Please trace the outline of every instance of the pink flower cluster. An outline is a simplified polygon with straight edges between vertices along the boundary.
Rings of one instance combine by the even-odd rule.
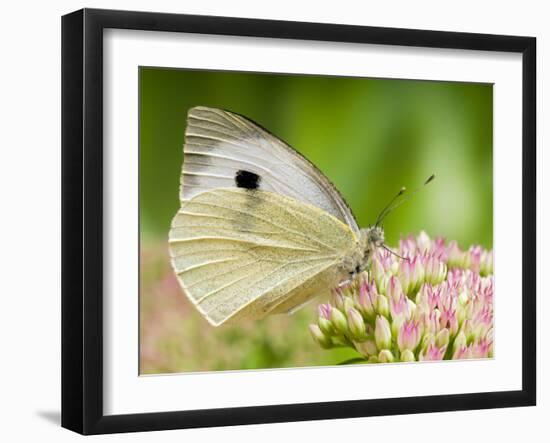
[[[411,236],[401,240],[397,253],[401,258],[383,249],[379,249],[373,257],[369,272],[364,272],[351,283],[334,289],[331,302],[319,306],[318,323],[310,325],[310,330],[315,341],[326,350],[336,346],[350,346],[369,362],[419,361],[426,360],[489,358],[493,356],[493,253],[476,245],[463,252],[454,241],[447,243],[442,238],[430,239],[423,231],[418,237]]]

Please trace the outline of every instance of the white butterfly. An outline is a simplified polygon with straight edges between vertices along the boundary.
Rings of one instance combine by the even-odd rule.
[[[351,210],[334,186],[316,167],[289,146],[246,118],[224,110],[195,106],[188,114],[180,192],[181,207],[172,222],[169,239],[172,266],[184,291],[191,301],[211,324],[217,326],[228,321],[263,318],[267,315],[293,311],[317,295],[364,270],[374,249],[383,245],[384,234],[379,222],[391,208],[388,204],[374,226],[360,230]]]

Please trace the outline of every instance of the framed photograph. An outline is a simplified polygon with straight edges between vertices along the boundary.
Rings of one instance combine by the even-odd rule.
[[[62,252],[62,426],[83,434],[92,434],[536,405],[536,269],[535,38],[217,17],[83,9],[62,17]]]

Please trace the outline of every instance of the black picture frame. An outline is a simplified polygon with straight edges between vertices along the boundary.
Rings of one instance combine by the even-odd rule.
[[[83,434],[93,434],[324,419],[524,406],[536,405],[536,111],[536,38],[526,37],[371,27],[173,14],[83,9],[64,16],[62,20],[62,426]],[[121,415],[105,415],[103,411],[103,197],[103,31],[108,28],[325,41],[522,53],[523,78],[522,117],[523,190],[522,275],[522,389],[514,391],[493,392],[299,404],[290,404]]]

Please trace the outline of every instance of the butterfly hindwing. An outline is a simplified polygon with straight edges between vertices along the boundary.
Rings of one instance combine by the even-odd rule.
[[[289,310],[323,291],[336,278],[337,266],[341,259],[356,243],[356,236],[349,227],[328,213],[316,207],[270,191],[236,188],[211,189],[185,201],[173,220],[170,235],[170,249],[173,267],[180,283],[186,294],[211,324],[218,325],[230,320],[261,318],[270,313]]]

